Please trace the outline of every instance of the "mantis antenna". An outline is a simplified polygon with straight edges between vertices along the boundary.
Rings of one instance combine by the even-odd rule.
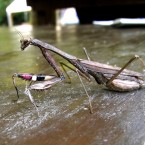
[[[22,39],[24,40],[24,38],[22,34],[15,28],[15,30]]]

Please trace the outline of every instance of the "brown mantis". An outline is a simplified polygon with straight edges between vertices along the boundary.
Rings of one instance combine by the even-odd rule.
[[[55,70],[58,76],[59,77],[56,78],[60,80],[58,82],[63,80],[64,78],[64,76],[62,72],[56,64],[55,61],[51,56],[50,58],[48,51],[51,51],[59,55],[65,59],[70,63],[77,69],[76,71],[79,76],[83,76],[89,80],[91,79],[91,76],[95,79],[97,83],[102,85],[106,87],[110,90],[123,92],[130,91],[144,87],[145,83],[144,82],[144,76],[140,73],[126,69],[127,68],[129,64],[131,64],[134,60],[139,59],[144,66],[145,66],[145,64],[142,59],[138,56],[136,55],[129,60],[122,68],[100,63],[94,61],[82,59],[78,58],[63,51],[47,43],[45,43],[37,39],[32,39],[28,40],[26,39],[22,39],[21,41],[20,39],[21,46],[21,50],[26,50],[24,49],[30,45],[31,45],[39,47],[42,52],[42,53],[45,58]],[[34,83],[34,87],[33,85],[28,86],[33,89],[37,88]],[[46,85],[47,86],[47,81],[46,84],[44,86]],[[87,92],[85,88],[86,94]],[[47,89],[47,87],[46,88],[43,89]],[[49,80],[48,83],[49,85]]]

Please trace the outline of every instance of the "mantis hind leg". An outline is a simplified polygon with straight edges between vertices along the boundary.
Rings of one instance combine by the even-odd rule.
[[[119,74],[125,69],[134,61],[138,59],[142,64],[145,68],[145,64],[143,60],[137,55],[136,55],[130,59],[117,73],[109,79],[107,83],[105,84],[108,86],[111,84],[114,79],[116,79]]]

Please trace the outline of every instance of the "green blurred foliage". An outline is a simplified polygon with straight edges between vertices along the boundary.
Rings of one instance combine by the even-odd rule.
[[[6,25],[7,23],[6,11],[6,7],[14,0],[0,0],[0,25]]]
[[[13,16],[13,21],[14,25],[18,25],[25,21],[24,18],[24,13],[20,12],[21,13],[14,13]]]
[[[30,13],[28,12],[20,12],[18,13],[14,13],[13,16],[13,21],[14,25],[19,25],[26,22],[29,22],[30,17]]]

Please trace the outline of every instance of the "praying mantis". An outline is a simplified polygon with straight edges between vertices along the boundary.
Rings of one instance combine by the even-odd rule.
[[[45,81],[45,79],[44,78],[43,82],[37,84],[31,85],[29,85],[28,90],[37,89],[35,90],[40,89],[44,90],[49,88],[55,84],[64,80],[65,80],[64,74],[63,73],[59,68],[54,59],[50,54],[49,51],[53,52],[62,57],[74,66],[75,69],[69,68],[71,69],[77,73],[87,95],[89,97],[84,85],[80,76],[84,77],[90,81],[92,77],[96,80],[97,83],[104,86],[110,90],[124,92],[130,91],[134,90],[139,89],[145,86],[144,77],[141,73],[133,71],[126,69],[132,62],[138,59],[141,63],[145,66],[144,62],[140,57],[136,55],[129,60],[122,68],[109,65],[93,61],[91,61],[88,56],[88,60],[78,58],[75,56],[69,54],[56,47],[49,44],[41,41],[37,39],[21,39],[20,41],[21,45],[21,49],[22,51],[26,49],[29,45],[32,45],[38,47],[41,51],[44,57],[52,67],[53,67],[57,74],[57,76],[50,76],[48,75],[43,78],[47,77],[51,78]],[[92,113],[92,106],[90,101],[90,109]],[[17,73],[16,77],[20,77]],[[22,78],[26,80],[28,79],[24,78]]]

